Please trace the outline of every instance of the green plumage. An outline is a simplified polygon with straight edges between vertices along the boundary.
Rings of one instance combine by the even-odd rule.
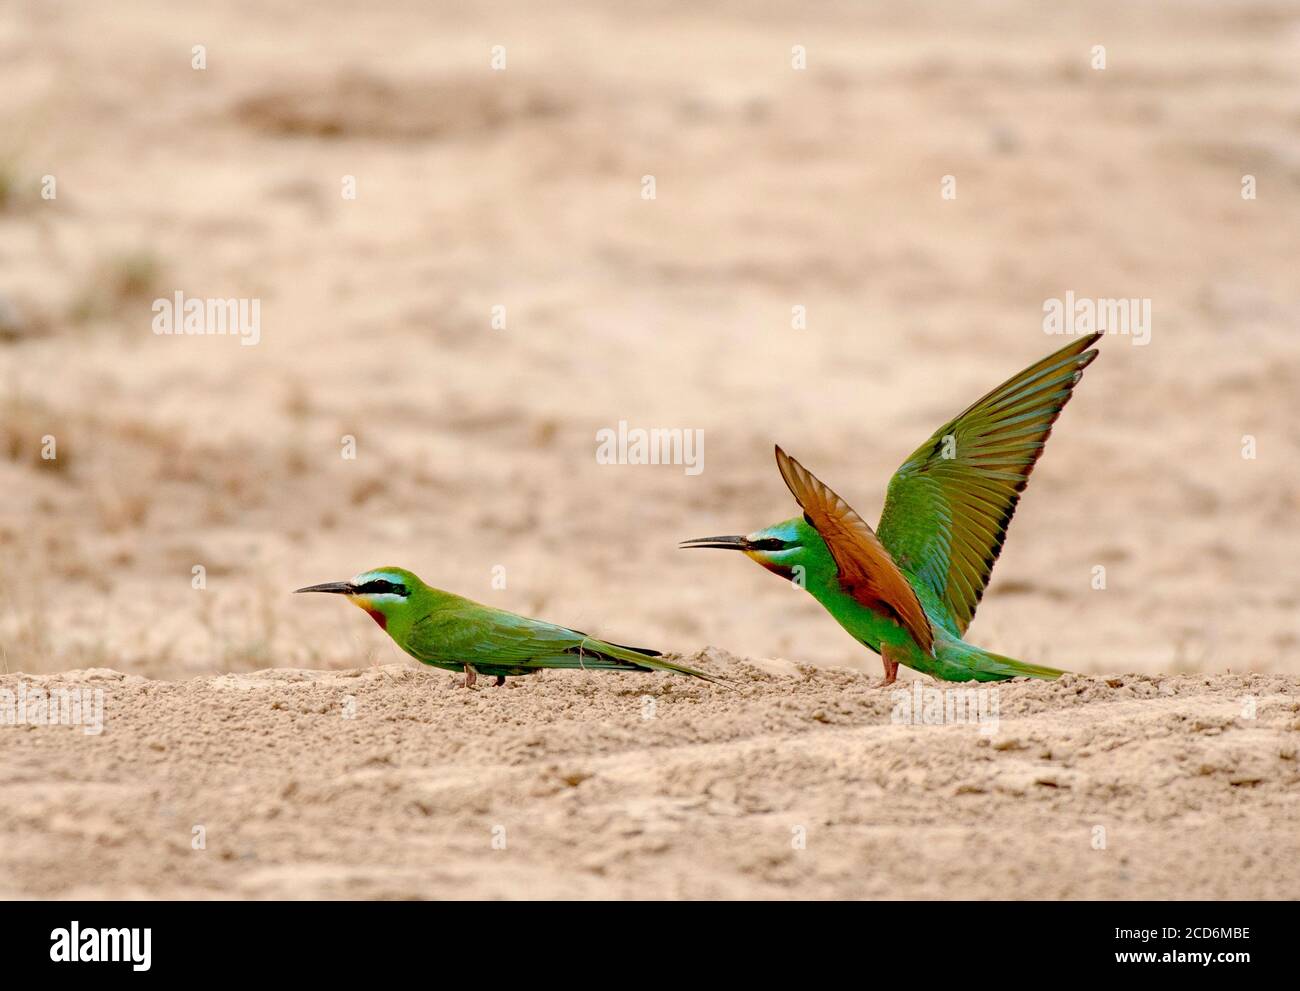
[[[782,577],[798,580],[852,637],[884,657],[888,684],[899,663],[946,681],[996,681],[1018,676],[1055,678],[1064,672],[998,655],[962,640],[982,596],[1021,494],[1054,424],[1085,369],[1098,354],[1090,349],[1102,336],[1095,334],[1080,339],[1020,372],[943,425],[903,463],[890,482],[878,529],[874,532],[848,504],[778,447],[777,464],[805,514],[742,537],[703,538],[683,546],[735,548]]]
[[[657,651],[614,644],[571,629],[488,606],[426,585],[413,572],[395,567],[384,567],[365,573],[347,582],[332,583],[298,590],[343,593],[379,623],[399,647],[424,664],[466,673],[468,685],[473,683],[475,673],[499,678],[532,674],[546,668],[634,671],[667,671],[712,680],[707,674],[663,659]]]
[[[1099,352],[1089,349],[1101,336],[1097,333],[1080,339],[1019,373],[942,426],[902,464],[891,480],[878,528],[879,539],[914,586],[930,591],[938,599],[931,617],[958,637],[968,628],[1005,539],[1006,529],[1054,424],[1083,372]]]
[[[571,629],[480,604],[454,594],[419,584],[407,609],[389,619],[388,631],[398,645],[422,663],[458,671],[467,662],[483,675],[526,675],[545,668],[573,668],[619,670],[668,670],[704,678],[704,674],[661,659],[658,651],[614,644]],[[406,572],[412,582],[420,581]],[[385,573],[400,569],[384,568]]]

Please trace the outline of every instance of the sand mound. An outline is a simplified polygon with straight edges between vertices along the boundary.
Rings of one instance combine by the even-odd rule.
[[[749,663],[710,649],[688,659],[733,680],[734,692],[677,677],[558,672],[466,692],[451,675],[395,665],[343,672],[271,670],[175,682],[155,681],[103,669],[0,679],[0,690],[103,689],[105,717],[98,736],[78,726],[0,726],[2,896],[99,897],[772,897],[1293,898],[1300,894],[1297,770],[1300,679],[1290,675],[1067,677],[1056,683],[1016,682],[996,688],[996,724],[898,724],[900,699],[924,699],[906,684],[900,696],[855,672],[772,661]]]

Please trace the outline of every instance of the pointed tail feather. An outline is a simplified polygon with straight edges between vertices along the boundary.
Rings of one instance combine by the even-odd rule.
[[[1059,677],[1067,672],[1047,666],[1028,663],[978,648],[973,648],[966,661],[971,668],[981,674],[988,676],[990,680],[1020,676],[1051,680]]]
[[[1019,676],[1052,680],[1068,672],[1047,666],[1028,663],[989,651],[963,641],[947,638],[937,642],[937,657],[947,667],[937,675],[949,680],[999,681]]]
[[[701,671],[665,660],[660,652],[648,649],[622,646],[588,637],[579,645],[569,648],[565,653],[574,654],[583,659],[588,658],[615,662],[619,667],[629,666],[645,670],[659,670],[691,676],[728,687],[727,683]]]
[[[723,680],[693,668],[667,661],[658,656],[654,658],[643,658],[638,662],[646,667],[695,677],[726,688],[734,688],[730,684]]]

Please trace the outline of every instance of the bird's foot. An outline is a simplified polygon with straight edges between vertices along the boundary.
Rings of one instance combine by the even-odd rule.
[[[500,687],[505,684],[507,678],[503,675],[498,675],[495,680],[494,687]]]
[[[890,655],[891,649],[887,646],[882,649],[881,656],[884,667],[885,677],[882,683],[881,687],[887,687],[895,682],[899,665],[899,661],[891,659]]]
[[[464,687],[471,690],[475,685],[477,677],[475,669],[470,664],[464,664],[464,670],[465,676]]]

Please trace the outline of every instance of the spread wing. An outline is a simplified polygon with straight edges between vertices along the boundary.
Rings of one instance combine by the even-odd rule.
[[[962,635],[972,619],[1004,541],[1006,530],[1034,465],[1041,454],[1052,427],[1085,369],[1099,352],[1088,349],[1103,336],[1099,333],[1079,339],[1017,374],[944,425],[906,460],[891,479],[878,529],[880,540],[901,567],[930,589],[947,607],[950,617],[938,617],[955,635]]]
[[[825,541],[837,566],[841,585],[859,602],[877,612],[891,613],[927,653],[933,652],[933,635],[928,618],[914,590],[870,527],[844,500],[777,446],[776,459],[783,478],[805,513],[805,517]]]

